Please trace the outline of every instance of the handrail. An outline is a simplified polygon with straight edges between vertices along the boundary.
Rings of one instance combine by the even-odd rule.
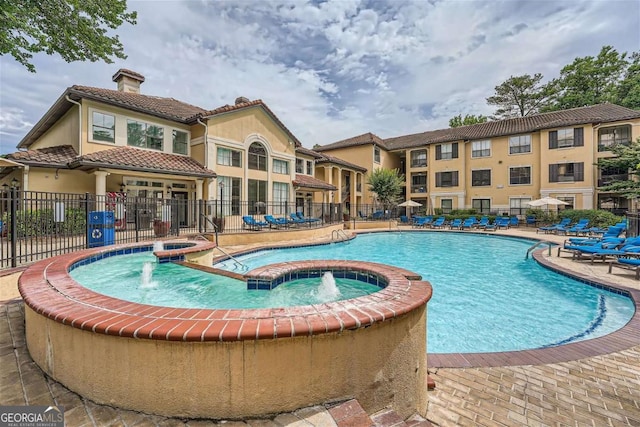
[[[335,236],[335,240],[343,241],[345,241],[349,239],[349,238],[344,231],[340,229],[335,229],[337,230],[333,230],[332,233],[331,239],[333,242],[334,238],[334,234]],[[339,240],[340,236],[341,233],[344,238],[343,239]]]
[[[204,218],[206,222],[210,223],[213,227],[215,235],[215,239],[216,247],[218,244],[218,226],[206,215],[202,213],[199,215]],[[206,226],[205,229],[206,231]]]
[[[220,251],[229,258],[234,261],[234,267],[241,266],[243,270],[249,270],[249,267],[245,264],[238,260],[230,254],[217,245],[215,249],[221,250]]]
[[[552,245],[555,245],[556,243],[548,241],[542,241],[542,240],[537,242],[530,247],[528,249],[525,258],[525,260],[529,258],[529,253],[538,247],[543,244],[547,244],[548,246],[548,255],[551,256],[551,249]]]

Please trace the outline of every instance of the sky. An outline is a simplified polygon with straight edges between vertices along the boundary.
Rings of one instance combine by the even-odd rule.
[[[37,54],[32,60],[38,71],[32,74],[10,56],[0,56],[0,154],[15,151],[18,143],[67,87],[75,84],[116,89],[111,77],[121,67],[144,74],[146,80],[141,87],[142,94],[170,97],[208,109],[234,103],[238,96],[263,100],[306,148],[322,145],[368,132],[386,138],[448,127],[449,118],[459,114],[491,114],[495,109],[485,103],[497,85],[514,75],[542,73],[546,81],[558,76],[561,68],[579,57],[596,56],[603,45],[610,45],[620,52],[640,51],[640,2],[636,0],[567,1],[449,1],[431,0],[409,1],[367,1],[349,0],[327,1],[278,0],[200,1],[128,0],[128,9],[138,11],[137,25],[124,24],[116,30],[129,57],[125,60],[116,59],[112,64],[84,62],[67,63],[56,55]]]

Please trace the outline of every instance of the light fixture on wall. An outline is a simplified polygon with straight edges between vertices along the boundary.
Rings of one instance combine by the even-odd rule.
[[[19,181],[14,177],[11,181],[11,188],[18,188]]]
[[[126,189],[126,185],[124,182],[120,184],[120,192],[124,193]]]
[[[167,192],[167,196],[171,196],[171,193],[172,189],[171,185],[168,185],[166,188]]]

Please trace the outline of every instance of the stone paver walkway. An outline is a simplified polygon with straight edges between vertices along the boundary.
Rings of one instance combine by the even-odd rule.
[[[450,368],[430,369],[430,375],[436,382],[436,389],[429,393],[428,419],[435,425],[446,426],[632,426],[640,426],[640,336],[638,345],[618,352],[574,361],[554,364],[485,368]],[[329,409],[322,407],[307,408],[271,419],[234,421],[183,420],[160,417],[98,405],[84,399],[44,375],[31,359],[26,348],[24,333],[24,309],[21,300],[0,302],[0,405],[43,404],[59,404],[65,406],[66,426],[270,426],[349,426],[360,427],[388,417],[367,417],[335,418]],[[548,260],[562,266],[629,287],[640,288],[640,283],[624,272],[614,275],[606,274],[607,265],[571,261],[567,258],[557,258],[555,252]],[[515,230],[499,234],[527,235],[561,242],[561,237],[536,235],[529,230]],[[418,420],[405,425],[423,425]]]

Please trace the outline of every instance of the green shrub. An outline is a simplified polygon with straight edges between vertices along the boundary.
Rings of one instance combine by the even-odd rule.
[[[61,234],[67,235],[84,233],[86,229],[86,215],[84,209],[65,209],[65,215],[64,222],[56,223],[54,220],[54,213],[52,209],[41,209],[39,210],[18,210],[16,213],[16,225],[18,238],[49,236]],[[8,230],[12,229],[8,211],[3,214],[2,220]]]
[[[572,223],[576,223],[583,218],[589,218],[589,227],[596,227],[605,228],[611,225],[613,225],[623,220],[623,218],[613,214],[611,212],[602,210],[560,210],[557,216],[555,212],[548,212],[538,209],[527,209],[526,215],[531,215],[536,217],[541,224],[552,223],[556,223],[562,218],[570,218]]]

